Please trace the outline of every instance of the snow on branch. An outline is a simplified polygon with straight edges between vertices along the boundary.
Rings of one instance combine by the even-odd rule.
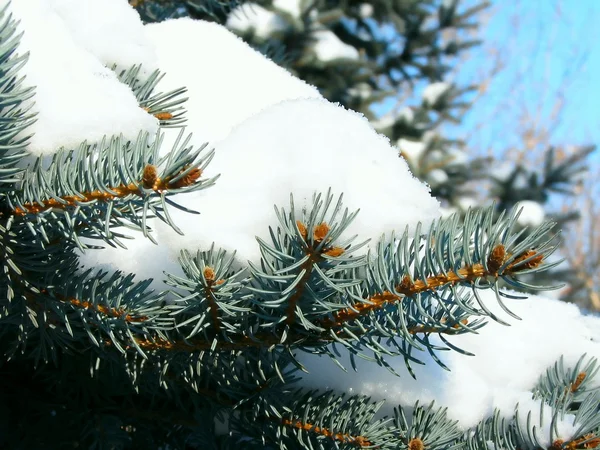
[[[134,141],[140,131],[154,135],[158,128],[158,120],[141,109],[131,90],[117,79],[117,75],[109,68],[116,64],[124,69],[140,63],[145,70],[152,71],[156,68],[153,49],[144,36],[144,30],[137,14],[126,2],[117,0],[92,0],[83,2],[75,0],[33,0],[11,2],[11,11],[20,22],[18,30],[23,31],[19,49],[22,53],[29,52],[29,59],[23,70],[26,85],[35,87],[35,99],[22,105],[30,106],[37,116],[37,121],[26,131],[33,134],[27,148],[34,155],[50,154],[62,147],[77,148],[82,142],[97,143],[105,137],[122,134],[126,139]]]

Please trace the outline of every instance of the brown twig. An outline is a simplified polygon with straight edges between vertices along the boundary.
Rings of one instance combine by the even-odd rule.
[[[215,280],[215,273],[213,268],[206,266],[203,272],[205,280],[206,278],[207,284],[204,290],[204,294],[206,298],[209,305],[209,309],[211,316],[213,326],[216,332],[221,331],[221,325],[219,315],[219,310],[218,305],[214,297],[214,287],[224,283],[224,280]]]
[[[328,428],[316,426],[312,424],[298,420],[281,419],[282,425],[290,426],[294,428],[325,436],[342,443],[350,444],[354,444],[358,447],[368,447],[373,444],[364,436],[354,436],[343,433],[337,433],[328,429]]]
[[[131,183],[127,185],[122,184],[105,191],[97,191],[85,192],[80,195],[69,195],[58,198],[47,199],[42,202],[29,202],[20,207],[13,209],[12,214],[18,216],[24,216],[28,214],[36,214],[53,209],[66,209],[70,207],[75,207],[82,203],[87,203],[95,201],[106,202],[119,198],[123,198],[133,195],[141,196],[142,192],[140,186],[161,193],[170,189],[177,189],[192,185],[199,179],[202,173],[201,169],[195,168],[191,170],[184,176],[176,181],[171,181],[180,174],[162,179],[157,176],[156,167],[152,165],[147,165],[144,169],[141,182],[137,183]],[[180,173],[187,170],[190,167],[184,167]]]
[[[107,307],[109,306],[98,304],[94,304],[88,301],[84,301],[74,298],[69,298],[64,301],[78,308],[95,311],[108,317],[118,318],[122,318],[129,323],[138,323],[145,322],[149,318],[146,316],[136,316],[131,314],[123,307],[119,308]]]
[[[329,226],[324,222],[314,227],[313,231],[312,242],[307,239],[307,230],[305,225],[301,222],[297,221],[298,228],[303,238],[307,245],[306,250],[308,257],[307,261],[301,266],[300,271],[305,270],[294,292],[288,300],[288,304],[286,316],[286,324],[291,325],[296,321],[296,308],[298,300],[300,299],[309,280],[313,270],[316,265],[323,260],[323,255],[334,256],[339,256],[345,251],[338,247],[329,247],[325,246],[319,247],[329,231]]]
[[[323,322],[323,326],[329,328],[342,326],[343,324],[380,309],[389,304],[401,301],[406,297],[410,297],[426,291],[433,291],[445,285],[460,283],[471,283],[477,279],[492,276],[496,278],[500,275],[498,271],[508,258],[504,246],[499,244],[491,252],[486,269],[482,263],[464,267],[455,272],[451,270],[445,273],[429,277],[424,280],[412,280],[406,275],[399,284],[395,286],[395,292],[384,291],[383,293],[373,295],[365,303],[358,303],[335,313],[333,320],[329,319]],[[528,259],[524,264],[525,268],[533,268],[539,266],[543,260],[543,255],[537,253],[533,250],[529,250],[519,256],[507,266],[502,275],[508,275],[514,272],[517,265]]]

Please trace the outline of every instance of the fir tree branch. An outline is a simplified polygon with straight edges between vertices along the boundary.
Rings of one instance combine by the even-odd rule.
[[[395,286],[395,292],[384,291],[383,293],[374,295],[360,303],[356,303],[349,307],[334,314],[334,319],[327,319],[321,323],[323,327],[330,328],[342,326],[345,322],[349,322],[369,313],[380,310],[391,304],[427,291],[433,291],[445,285],[461,283],[466,284],[472,284],[478,279],[491,276],[495,278],[515,275],[524,270],[530,270],[539,266],[546,256],[531,249],[525,251],[511,262],[499,273],[499,269],[503,266],[507,259],[505,247],[499,243],[494,249],[488,259],[487,269],[482,263],[464,267],[456,271],[448,270],[441,274],[431,276],[423,280],[411,280],[409,276],[405,276],[400,283]]]
[[[255,404],[249,412],[234,419],[231,424],[234,432],[247,436],[265,444],[279,444],[279,448],[296,448],[295,443],[299,441],[304,448],[341,448],[345,449],[358,448],[369,448],[390,449],[397,448],[395,441],[402,431],[390,428],[388,419],[373,419],[383,402],[374,403],[367,397],[338,395],[330,391],[324,392],[298,390],[285,393],[285,398],[262,399],[267,403],[263,405]],[[247,432],[249,424],[254,424],[252,431]]]
[[[285,335],[285,342],[282,342],[284,334],[279,335],[268,333],[256,333],[252,337],[244,336],[233,336],[226,340],[218,337],[213,341],[202,339],[169,340],[162,338],[135,338],[136,344],[144,350],[155,351],[159,350],[177,352],[192,353],[204,351],[222,351],[226,352],[254,348],[267,349],[279,345],[290,347],[300,346],[304,348],[311,347],[319,347],[336,341],[345,334],[343,329],[336,332],[337,339],[328,332],[324,332],[309,337],[305,334],[297,331],[293,332],[288,331]],[[408,328],[409,334],[438,334],[455,335],[463,332],[458,326],[428,327],[420,325]],[[362,335],[358,332],[348,338]],[[136,349],[132,346],[127,346],[126,349]],[[110,341],[105,341],[105,344],[110,345]]]
[[[102,314],[107,317],[114,318],[121,318],[130,323],[136,323],[145,322],[149,318],[146,316],[138,316],[127,311],[124,307],[116,308],[112,308],[101,304],[95,305],[87,301],[83,301],[73,298],[63,300],[76,307],[88,310],[92,310],[97,313]]]
[[[53,209],[66,209],[97,201],[102,202],[108,202],[117,199],[124,199],[132,195],[143,197],[148,194],[142,191],[141,186],[146,190],[150,190],[157,194],[161,194],[173,189],[180,189],[194,185],[202,175],[202,170],[198,168],[186,168],[179,173],[175,175],[162,179],[157,176],[156,166],[148,164],[144,169],[143,176],[139,182],[126,185],[121,184],[113,187],[108,187],[103,191],[82,192],[78,195],[68,195],[37,202],[28,202],[16,207],[12,210],[12,214],[19,216],[25,216],[29,214],[38,214]]]
[[[310,279],[312,271],[317,264],[323,260],[323,255],[334,257],[339,256],[344,253],[344,249],[337,247],[325,246],[321,245],[327,236],[330,230],[329,225],[323,222],[314,227],[312,240],[307,240],[307,236],[308,232],[305,225],[302,222],[296,221],[297,227],[306,244],[305,252],[308,257],[304,263],[300,266],[300,273],[303,273],[295,289],[294,293],[288,300],[288,304],[286,316],[286,323],[291,326],[296,320],[296,309],[298,300],[300,299]]]
[[[165,93],[154,94],[154,91],[160,81],[164,78],[164,74],[157,70],[152,73],[141,81],[140,72],[142,68],[140,65],[135,65],[127,70],[121,71],[118,75],[119,80],[130,87],[137,99],[141,108],[159,120],[161,128],[170,128],[182,126],[186,120],[185,117],[185,108],[181,105],[189,99],[181,96],[188,90],[184,87]],[[113,70],[118,68],[114,65]]]
[[[336,432],[323,427],[316,426],[310,423],[298,420],[282,419],[281,424],[285,426],[289,426],[296,429],[306,431],[310,433],[327,437],[335,441],[339,441],[340,443],[349,444],[362,448],[372,446],[372,444],[367,437],[361,436],[352,436],[348,434]]]
[[[324,219],[328,205],[333,204],[329,193],[323,202],[317,197],[313,211],[306,211],[307,219],[302,221],[282,212],[278,214],[283,232],[273,233],[274,247],[268,250],[263,242],[265,258],[274,258],[262,266],[271,272],[256,271],[251,279],[237,281],[226,274],[232,260],[224,264],[224,253],[217,255],[213,250],[198,254],[194,260],[184,252],[181,261],[188,280],[170,276],[172,286],[190,291],[191,295],[182,296],[183,305],[177,314],[183,314],[176,328],[192,327],[192,331],[183,340],[177,335],[155,337],[147,335],[135,339],[135,344],[144,350],[191,353],[240,351],[244,349],[290,348],[317,349],[334,342],[359,343],[364,339],[371,343],[384,327],[389,333],[385,337],[397,337],[412,346],[417,345],[410,336],[421,335],[426,339],[430,334],[453,335],[476,329],[482,322],[469,320],[469,316],[488,316],[500,321],[483,305],[477,310],[465,296],[455,311],[445,306],[441,293],[452,291],[452,298],[461,299],[456,288],[463,286],[474,291],[485,285],[494,286],[502,279],[512,279],[518,274],[542,270],[547,266],[543,264],[553,248],[545,236],[549,226],[543,226],[523,242],[518,243],[510,231],[516,214],[492,223],[491,211],[473,213],[457,239],[458,223],[453,217],[433,226],[428,235],[403,236],[397,244],[379,247],[380,260],[372,263],[347,255],[353,251],[352,246],[336,245],[336,240],[353,217],[346,214],[339,224]],[[271,326],[265,326],[265,296],[272,294],[276,308]],[[344,271],[345,264],[361,267],[372,277],[359,285],[353,279],[358,272]],[[413,262],[403,255],[415,255],[420,242],[426,242],[425,253]],[[429,312],[420,304],[435,294],[437,309]],[[227,330],[223,328],[218,310],[227,311]],[[259,323],[256,330],[248,334],[248,323]],[[415,276],[408,275],[409,265],[415,266]],[[288,291],[284,304],[279,300],[283,291]],[[255,295],[247,295],[249,285]],[[384,286],[394,286],[394,291],[386,290]],[[239,310],[245,313],[237,317],[234,312]],[[266,281],[254,287],[253,281]],[[339,201],[334,211],[342,210]],[[218,276],[211,267],[219,267]],[[356,285],[360,292],[350,292]],[[203,325],[208,319],[213,327]],[[195,336],[201,328],[204,335]],[[405,247],[410,240],[412,248]]]
[[[151,143],[148,134],[141,133],[135,142],[126,141],[121,137],[108,138],[95,145],[82,144],[77,150],[59,150],[53,157],[51,164],[46,168],[42,158],[38,158],[33,166],[28,167],[24,174],[20,190],[8,196],[3,215],[8,219],[17,218],[19,224],[26,225],[31,234],[42,236],[47,244],[52,241],[49,237],[72,241],[80,248],[86,248],[86,244],[79,237],[101,239],[112,245],[124,246],[119,239],[126,236],[116,229],[123,227],[142,231],[147,238],[154,240],[146,221],[150,217],[157,217],[168,224],[176,231],[181,233],[166,210],[169,205],[182,208],[167,198],[178,193],[200,190],[211,186],[219,176],[204,180],[201,176],[214,155],[212,151],[202,153],[206,145],[197,150],[189,145],[190,135],[184,139],[182,130],[169,153],[159,158],[159,150],[162,140],[160,134]]]
[[[25,77],[18,74],[28,59],[28,53],[18,55],[17,51],[21,35],[17,30],[18,23],[14,20],[9,10],[10,5],[6,2],[0,10],[0,40],[2,44],[0,48],[0,190],[0,197],[14,189],[15,185],[19,180],[23,170],[19,165],[27,154],[26,150],[31,134],[26,131],[35,121],[35,114],[31,112],[34,105],[31,101],[26,107],[24,103],[34,97],[34,88],[26,85]]]
[[[341,443],[355,446],[358,448],[371,447],[373,444],[364,436],[354,436],[347,433],[336,432],[325,427],[315,425],[311,423],[302,421],[300,418],[287,419],[289,418],[267,417],[262,418],[271,421],[281,426],[304,431],[314,435],[322,436]],[[120,415],[125,418],[142,418],[146,420],[161,422],[166,422],[191,428],[196,428],[206,426],[207,424],[197,420],[192,419],[187,415],[183,414],[177,415],[167,411],[142,410],[129,408],[123,411],[119,411]],[[208,395],[212,398],[216,397],[205,389],[198,393],[204,395]],[[219,403],[223,403],[223,399],[219,399]],[[234,404],[228,404],[229,407]]]

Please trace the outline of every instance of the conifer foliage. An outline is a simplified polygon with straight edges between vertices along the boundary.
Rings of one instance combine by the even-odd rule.
[[[519,407],[511,418],[495,414],[469,430],[462,430],[438,405],[418,403],[408,410],[398,406],[390,418],[378,415],[382,402],[329,390],[307,390],[296,382],[301,369],[298,353],[325,354],[336,360],[338,347],[392,370],[388,360],[400,357],[409,368],[422,363],[419,355],[426,353],[441,365],[438,352],[461,351],[445,337],[480,330],[487,320],[501,321],[479,296],[483,290],[493,290],[500,307],[509,295],[497,288],[501,281],[521,290],[544,288],[535,283],[525,283],[518,275],[541,273],[555,265],[547,260],[557,246],[550,223],[540,224],[524,236],[517,228],[517,211],[498,214],[491,207],[437,220],[426,232],[421,228],[381,241],[369,256],[359,252],[363,243],[341,238],[357,214],[345,208],[341,193],[318,192],[306,208],[298,205],[291,194],[289,204],[278,205],[269,240],[259,240],[262,260],[239,267],[230,254],[218,248],[182,251],[179,260],[184,275],[165,274],[170,291],[156,292],[131,274],[80,269],[77,249],[93,248],[93,240],[115,245],[124,226],[152,239],[147,221],[151,216],[177,228],[168,211],[178,206],[171,197],[209,188],[217,181],[204,175],[213,155],[207,148],[193,148],[182,135],[168,155],[159,157],[160,141],[142,133],[134,142],[117,136],[59,152],[50,160],[26,154],[27,131],[36,118],[23,106],[36,92],[25,86],[19,70],[28,60],[19,50],[19,36],[8,5],[0,13],[0,245],[2,267],[0,307],[1,378],[4,388],[0,393],[0,444],[6,448],[306,449],[355,448],[400,449],[588,449],[600,446],[600,418],[596,359],[585,355],[571,368],[559,361],[542,376],[533,392],[546,409],[539,422],[521,417]],[[162,127],[179,125],[185,116],[183,89],[168,93],[154,93],[160,75],[156,73],[140,81],[137,66],[119,74],[120,80],[130,86],[142,108],[159,119]],[[567,414],[573,416],[575,431],[565,440],[558,426]]]

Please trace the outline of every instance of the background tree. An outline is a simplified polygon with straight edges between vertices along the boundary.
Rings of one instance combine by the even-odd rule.
[[[567,177],[571,182],[561,184],[575,195],[565,195],[561,189],[556,192],[538,188],[548,177],[542,173],[549,148],[553,147],[556,163],[578,157],[592,148],[584,144],[598,140],[594,122],[595,105],[591,103],[590,91],[597,58],[591,48],[577,43],[593,40],[596,33],[592,23],[598,5],[592,1],[581,1],[575,9],[561,0],[540,3],[515,0],[508,8],[499,1],[484,13],[483,41],[458,68],[458,79],[462,82],[477,82],[479,86],[477,98],[457,132],[464,137],[471,155],[493,156],[496,161],[493,166],[500,183],[513,173],[515,187],[502,196],[509,200],[523,195],[542,204],[545,210],[538,215],[561,221],[563,241],[559,255],[567,259],[556,278],[568,282],[567,288],[558,292],[563,299],[575,302],[585,308],[597,310],[597,268],[590,259],[582,266],[583,253],[591,255],[594,251],[584,224],[593,222],[596,212],[585,199],[596,190],[597,155],[582,159],[579,165],[588,164],[592,170]],[[582,220],[567,220],[579,216]],[[504,192],[504,186],[500,186],[499,192]]]

